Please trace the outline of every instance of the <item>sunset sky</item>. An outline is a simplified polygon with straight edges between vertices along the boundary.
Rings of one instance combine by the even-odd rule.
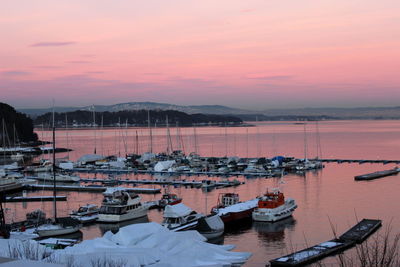
[[[0,100],[16,107],[50,107],[54,98],[57,106],[79,106],[95,104],[112,104],[124,102],[149,101],[188,105],[207,104],[218,104],[250,109],[313,107],[387,106],[400,104],[400,0],[221,0],[46,0],[3,0],[0,9]]]

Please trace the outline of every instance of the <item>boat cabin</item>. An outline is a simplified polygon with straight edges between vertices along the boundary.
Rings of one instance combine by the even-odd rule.
[[[221,194],[219,201],[218,206],[226,207],[239,203],[239,195],[236,193],[223,193],[225,194]]]
[[[285,202],[284,194],[283,193],[279,191],[269,192],[267,190],[267,193],[263,195],[263,196],[259,198],[258,207],[259,208],[269,209],[273,209],[278,207],[284,204]]]

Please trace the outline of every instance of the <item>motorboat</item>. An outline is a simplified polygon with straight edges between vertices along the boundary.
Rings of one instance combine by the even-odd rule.
[[[170,193],[165,192],[162,196],[160,200],[158,200],[158,207],[163,208],[168,205],[174,205],[182,202],[182,198],[178,197],[176,194]]]
[[[147,205],[142,205],[140,196],[133,192],[123,188],[109,188],[103,193],[104,197],[99,213],[98,221],[103,222],[119,222],[129,220],[146,216],[149,206]]]
[[[79,207],[79,209],[70,213],[71,218],[73,218],[81,222],[82,223],[88,223],[93,222],[97,220],[99,215],[99,209],[97,205],[92,204],[89,204]]]
[[[162,225],[170,230],[175,231],[191,230],[195,230],[197,227],[199,219],[205,217],[205,215],[198,213],[194,211],[190,208],[182,203],[174,205],[167,205],[164,210],[163,219]]]
[[[242,202],[239,201],[239,195],[236,193],[224,193],[219,195],[217,206],[213,207],[211,211],[212,214],[216,214],[221,217],[222,221],[225,223],[232,223],[241,220],[246,219],[250,219],[253,211],[257,207],[258,199],[256,198],[248,201]]]
[[[55,175],[55,181],[58,182],[72,182],[72,183],[81,181],[80,180],[80,177],[78,176],[66,174],[61,174],[61,173]],[[39,173],[36,179],[38,180],[47,181],[51,181],[51,183],[54,179],[53,174],[51,173]]]
[[[216,214],[212,214],[207,216],[206,216],[199,219],[198,222],[196,229],[198,232],[208,239],[211,239],[216,238],[220,236],[224,233],[224,223],[221,218],[217,215]]]
[[[253,221],[273,222],[278,221],[291,216],[293,212],[297,207],[294,199],[290,198],[285,199],[284,194],[278,190],[274,190],[273,192],[268,192],[259,198],[258,204],[258,208],[255,209],[252,214]]]

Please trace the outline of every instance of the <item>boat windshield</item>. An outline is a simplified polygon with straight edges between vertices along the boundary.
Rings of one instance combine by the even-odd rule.
[[[163,223],[166,224],[180,224],[181,221],[180,218],[164,218]]]
[[[105,206],[101,206],[100,211],[101,214],[118,214],[116,215],[122,214],[126,212],[126,207],[115,207]]]
[[[84,212],[88,211],[87,210],[87,207],[80,207],[78,210],[79,213]]]

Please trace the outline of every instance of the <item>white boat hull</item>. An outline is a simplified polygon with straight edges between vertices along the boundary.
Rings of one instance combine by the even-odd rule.
[[[102,222],[106,222],[110,223],[115,222],[120,222],[134,219],[146,216],[147,214],[147,207],[141,206],[140,208],[133,210],[131,210],[126,213],[118,215],[119,214],[105,214],[99,213],[99,215],[97,221]]]
[[[267,222],[275,222],[290,217],[294,211],[297,207],[297,206],[293,200],[293,203],[290,203],[286,202],[282,207],[274,208],[276,209],[271,209],[259,208],[254,210],[252,214],[252,217],[254,221]]]
[[[39,236],[40,237],[46,237],[64,235],[74,233],[80,230],[80,225],[78,225],[76,226],[64,227],[56,229],[37,229],[36,232]]]

